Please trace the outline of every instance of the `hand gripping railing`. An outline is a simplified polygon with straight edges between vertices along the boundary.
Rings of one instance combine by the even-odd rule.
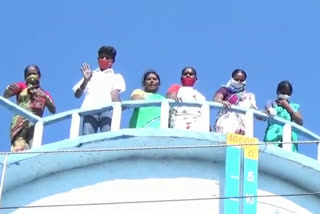
[[[35,128],[33,144],[33,148],[41,146],[44,126],[50,124],[67,119],[71,118],[71,125],[69,138],[75,138],[79,136],[81,123],[81,116],[111,110],[113,111],[111,131],[115,131],[120,129],[121,122],[122,110],[127,108],[131,108],[156,106],[161,107],[161,118],[160,127],[163,129],[168,128],[169,113],[170,107],[177,106],[197,106],[201,108],[201,118],[203,127],[202,128],[203,131],[209,131],[210,123],[210,109],[220,109],[224,107],[219,103],[207,101],[203,102],[175,102],[171,100],[153,101],[142,101],[144,100],[131,101],[115,102],[102,108],[94,109],[78,109],[67,111],[57,114],[41,118],[18,106],[12,102],[0,96],[0,104],[12,112],[20,115],[35,123]],[[263,120],[278,124],[283,125],[283,142],[291,142],[291,131],[295,131],[300,135],[312,140],[320,140],[320,136],[303,127],[291,122],[278,117],[270,117],[259,111],[252,109],[247,109],[235,106],[234,106],[227,110],[245,114],[246,122],[245,120],[246,128],[245,132],[247,136],[252,137],[254,136],[254,117],[257,117]],[[290,149],[290,144],[283,144],[284,149]],[[320,147],[318,143],[318,160],[320,160]]]

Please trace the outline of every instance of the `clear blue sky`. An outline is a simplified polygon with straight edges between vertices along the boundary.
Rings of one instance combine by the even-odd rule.
[[[71,88],[81,78],[80,67],[83,62],[89,63],[93,69],[97,66],[97,49],[103,45],[113,45],[118,52],[114,69],[123,75],[126,81],[127,89],[122,95],[122,100],[127,100],[134,89],[140,87],[142,75],[147,68],[155,68],[160,75],[162,83],[160,93],[164,94],[171,83],[178,83],[182,68],[189,65],[197,68],[198,76],[197,89],[205,95],[211,101],[215,91],[229,80],[231,72],[238,67],[247,71],[247,90],[256,94],[258,107],[262,109],[266,100],[276,98],[275,89],[279,81],[287,79],[292,82],[294,89],[292,100],[302,105],[300,110],[304,117],[304,126],[314,132],[320,134],[318,123],[320,118],[317,112],[319,102],[317,93],[320,79],[319,69],[320,31],[319,27],[320,13],[320,1],[276,0],[261,1],[247,0],[227,0],[223,1],[203,0],[196,1],[186,0],[172,0],[150,1],[146,0],[126,1],[121,0],[113,1],[98,0],[86,1],[67,1],[63,0],[47,1],[36,0],[18,1],[4,0],[0,2],[1,44],[1,62],[2,66],[0,86],[2,93],[8,84],[23,80],[23,71],[27,64],[38,64],[42,73],[41,86],[51,93],[55,101],[58,113],[80,107],[82,99],[75,99]],[[44,141],[48,143],[68,137],[70,121],[45,127]],[[1,108],[0,133],[1,140],[0,151],[9,151],[9,125],[13,114]],[[255,135],[262,139],[266,123],[256,121]],[[316,145],[300,147],[302,153],[315,157]],[[126,127],[131,111],[126,111],[122,126]],[[210,122],[214,123],[215,111]]]

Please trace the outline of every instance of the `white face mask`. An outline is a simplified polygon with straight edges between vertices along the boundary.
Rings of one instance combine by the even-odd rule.
[[[246,81],[240,82],[237,81],[232,78],[231,77],[230,83],[231,81],[231,86],[233,86],[233,87],[238,89],[243,88],[245,87]]]
[[[285,94],[280,94],[280,92],[278,96],[280,99],[289,100],[290,98],[290,96]]]

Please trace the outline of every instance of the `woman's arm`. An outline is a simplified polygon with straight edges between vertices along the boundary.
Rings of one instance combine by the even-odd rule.
[[[131,100],[143,100],[144,98],[144,91],[140,89],[135,89],[132,93],[130,97]]]
[[[56,108],[54,103],[52,99],[48,96],[47,95],[46,101],[46,105],[48,109],[50,112],[50,113],[55,114],[56,112]]]
[[[223,107],[227,108],[231,107],[231,105],[228,101],[224,101],[225,97],[223,93],[219,91],[221,91],[221,89],[219,89],[215,94],[213,100],[213,101],[221,103],[223,106]]]
[[[19,84],[13,83],[15,84],[12,84],[8,85],[5,91],[4,92],[3,97],[7,98],[11,98],[10,97],[15,95],[18,94],[20,89]]]
[[[46,93],[46,99],[45,104],[50,112],[50,113],[55,114],[56,112],[56,108],[53,100],[51,96],[49,95],[51,94]]]
[[[181,86],[177,84],[172,84],[174,85],[171,85],[169,89],[167,91],[166,98],[172,99],[176,100],[177,99],[177,95],[179,90]]]
[[[297,123],[298,125],[302,126],[303,124],[303,118],[300,112],[294,112],[290,113],[292,120],[293,121]]]
[[[177,92],[167,92],[166,97],[167,98],[172,99],[176,99],[177,95]]]
[[[213,99],[213,101],[218,102],[222,102],[224,98],[223,94],[221,93],[216,93]]]
[[[132,98],[129,99],[134,100],[143,100],[144,98],[144,97],[138,94],[136,94],[130,97]]]
[[[290,105],[287,100],[281,99],[280,99],[276,101],[278,105],[279,105],[286,109],[291,116],[291,120],[299,125],[303,126],[303,119],[301,113],[297,111],[294,111],[294,110]]]

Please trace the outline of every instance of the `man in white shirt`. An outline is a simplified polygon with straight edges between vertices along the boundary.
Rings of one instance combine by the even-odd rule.
[[[112,66],[115,61],[116,51],[113,47],[109,46],[102,46],[98,51],[98,60],[99,68],[91,71],[90,67],[86,62],[81,66],[81,70],[83,77],[73,88],[74,93],[76,98],[80,98],[84,93],[85,95],[81,108],[90,109],[102,107],[106,106],[112,102],[120,101],[120,97],[119,94],[125,90],[125,82],[121,74],[116,74],[112,68]],[[85,115],[83,119],[83,135],[97,133],[99,127],[101,132],[110,131],[111,126],[111,122],[112,112],[108,111],[92,115]]]

